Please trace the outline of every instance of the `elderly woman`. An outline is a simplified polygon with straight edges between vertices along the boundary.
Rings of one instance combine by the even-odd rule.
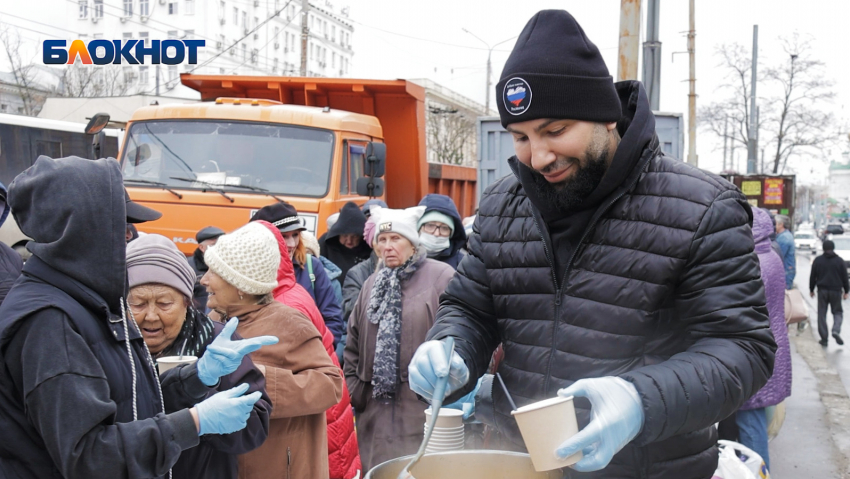
[[[277,274],[281,259],[278,242],[272,232],[258,222],[252,222],[229,234],[220,237],[215,245],[208,248],[203,257],[210,269],[200,281],[209,291],[208,306],[226,318],[239,317],[238,333],[243,337],[252,338],[266,334],[279,335],[281,342],[252,353],[252,359],[264,373],[268,386],[267,390],[273,406],[268,437],[265,443],[257,449],[239,457],[239,477],[244,479],[276,477],[309,478],[327,478],[329,474],[325,411],[342,399],[342,378],[323,346],[320,334],[308,318],[296,310],[274,300],[271,294],[277,285]]]
[[[201,358],[198,362],[163,375],[162,384],[167,412],[188,407],[220,391],[224,391],[242,384],[248,384],[250,392],[261,391],[262,397],[254,405],[245,429],[230,434],[202,436],[199,445],[183,452],[172,470],[174,477],[185,478],[237,478],[237,455],[246,453],[260,446],[267,438],[271,408],[269,397],[265,393],[265,379],[247,355],[230,360],[224,350],[236,351],[236,346],[248,346],[253,343],[277,343],[277,338],[262,338],[245,341],[230,341],[237,323],[226,326],[212,321],[193,307],[191,299],[196,275],[184,256],[171,240],[160,235],[150,234],[138,238],[127,246],[127,270],[130,289],[127,304],[154,359],[182,354]]]
[[[366,280],[349,319],[348,338],[344,354],[344,372],[356,415],[357,433],[363,467],[367,470],[389,459],[415,453],[422,439],[426,405],[418,400],[407,384],[407,369],[412,356],[434,322],[440,296],[455,272],[448,264],[426,258],[425,249],[420,247],[417,223],[426,208],[420,206],[403,210],[394,210],[375,207],[371,208],[381,265],[378,271]]]
[[[321,257],[317,255],[309,255],[301,233],[307,230],[293,205],[285,202],[279,202],[274,204],[263,207],[254,214],[250,221],[266,221],[277,227],[284,239],[293,265],[297,282],[309,293],[319,309],[326,325],[333,335],[335,346],[339,343],[345,329],[342,317],[340,302],[337,297],[333,284],[333,280],[341,276],[341,270],[335,266],[333,272],[327,269]]]

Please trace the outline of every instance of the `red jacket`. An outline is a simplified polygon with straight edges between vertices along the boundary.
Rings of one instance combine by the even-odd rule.
[[[354,418],[347,386],[343,383],[343,394],[340,402],[326,411],[330,479],[353,479],[362,469],[354,426]],[[303,287],[297,284],[293,266],[284,241],[278,229],[268,222],[259,221],[274,234],[280,247],[281,261],[277,276],[278,286],[273,290],[273,295],[276,300],[301,312],[309,318],[320,332],[323,344],[334,364],[342,371],[333,347],[333,335],[325,325],[324,320],[311,296]]]

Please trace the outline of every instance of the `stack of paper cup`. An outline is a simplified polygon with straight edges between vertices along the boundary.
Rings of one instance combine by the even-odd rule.
[[[464,433],[463,414],[461,410],[441,408],[433,432],[426,448],[426,453],[444,452],[462,450],[464,446]],[[429,407],[425,412],[426,418],[424,429],[427,434],[427,429],[431,419],[431,410]]]

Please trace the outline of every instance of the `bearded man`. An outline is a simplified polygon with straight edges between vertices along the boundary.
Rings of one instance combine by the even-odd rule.
[[[565,459],[581,451],[585,457],[563,473],[570,478],[711,478],[718,462],[716,423],[728,416],[763,386],[772,372],[776,346],[769,328],[763,286],[751,231],[752,212],[744,196],[733,185],[716,176],[664,155],[655,132],[655,122],[642,84],[636,81],[614,83],[599,52],[570,13],[551,9],[537,13],[521,33],[496,88],[501,123],[513,136],[516,156],[508,160],[514,174],[495,183],[483,194],[466,255],[442,297],[436,323],[410,363],[409,384],[414,391],[430,400],[437,377],[449,376],[449,402],[477,397],[475,417],[498,428],[521,451],[525,447],[503,390],[477,378],[485,374],[492,352],[501,342],[505,355],[498,368],[518,407],[556,396],[574,396],[581,431],[551,453]],[[455,337],[455,354],[447,362],[441,339]]]

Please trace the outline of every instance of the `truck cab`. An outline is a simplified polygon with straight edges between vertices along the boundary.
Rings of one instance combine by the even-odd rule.
[[[275,201],[286,201],[294,205],[310,231],[318,236],[326,231],[326,218],[350,201],[361,204],[371,197],[383,198],[393,207],[414,206],[428,190],[428,166],[425,160],[424,129],[424,91],[418,85],[402,80],[393,81],[304,78],[197,76],[182,75],[183,83],[201,91],[203,103],[143,107],[135,112],[128,124],[119,159],[126,186],[132,199],[164,213],[160,220],[140,225],[140,230],[170,237],[186,255],[196,249],[194,234],[204,226],[215,225],[229,232],[247,223],[256,210]],[[366,154],[383,150],[389,160],[374,172]],[[362,188],[365,180],[370,186],[368,193]]]

